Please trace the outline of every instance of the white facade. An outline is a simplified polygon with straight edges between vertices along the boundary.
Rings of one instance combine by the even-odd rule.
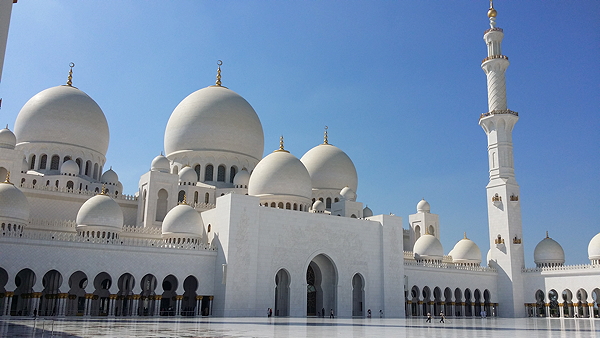
[[[81,90],[73,87],[71,73],[67,85],[53,87],[35,95],[18,114],[14,132],[0,129],[0,176],[8,178],[0,186],[0,315],[113,316],[264,316],[270,308],[275,316],[321,316],[362,317],[381,311],[387,317],[421,316],[443,312],[448,316],[597,316],[600,297],[600,234],[589,243],[590,265],[564,266],[564,251],[556,241],[545,237],[536,249],[536,268],[526,269],[523,251],[519,191],[514,172],[512,132],[519,115],[507,109],[505,79],[509,59],[501,54],[502,29],[495,27],[495,9],[490,9],[491,28],[483,34],[489,53],[482,65],[488,79],[489,111],[478,120],[487,135],[490,179],[487,189],[490,248],[482,266],[481,249],[466,236],[452,248],[443,248],[440,241],[442,223],[426,200],[418,201],[416,214],[408,215],[408,228],[404,230],[401,216],[375,215],[357,199],[358,175],[351,159],[327,138],[299,158],[287,151],[281,138],[279,148],[262,159],[264,136],[258,115],[246,100],[221,84],[220,68],[216,84],[194,92],[175,107],[164,132],[165,154],[149,160],[149,171],[141,175],[136,196],[126,196],[114,170],[103,170],[109,139],[108,124],[100,107]],[[64,120],[73,124],[64,129]]]

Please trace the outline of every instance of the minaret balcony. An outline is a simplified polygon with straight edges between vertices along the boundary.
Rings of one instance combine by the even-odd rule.
[[[484,35],[488,33],[488,32],[497,31],[503,32],[503,29],[502,28],[494,27],[493,28],[487,29],[484,33]]]
[[[518,118],[518,112],[513,111],[508,109],[503,109],[501,110],[493,110],[489,112],[485,113],[483,113],[480,115],[480,119],[490,116],[495,115],[507,114],[517,116]]]
[[[508,60],[508,57],[504,55],[492,55],[483,59],[482,62],[483,63],[490,60],[497,59],[501,59]]]

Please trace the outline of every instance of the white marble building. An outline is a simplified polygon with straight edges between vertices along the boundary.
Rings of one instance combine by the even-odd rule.
[[[466,236],[447,252],[440,243],[440,220],[426,200],[418,201],[416,213],[408,216],[408,228],[404,230],[401,216],[375,215],[357,199],[358,176],[352,160],[339,148],[329,143],[326,129],[324,140],[299,158],[285,150],[283,137],[278,148],[263,159],[264,137],[259,116],[245,99],[221,84],[220,67],[216,84],[191,93],[173,111],[165,129],[164,153],[150,161],[150,170],[141,175],[136,196],[124,195],[117,173],[105,167],[110,127],[99,105],[83,91],[73,86],[71,71],[66,85],[49,88],[33,96],[22,108],[14,124],[14,130],[0,129],[0,176],[7,180],[0,184],[0,316],[40,314],[62,316],[264,316],[271,307],[274,315],[295,317],[325,315],[366,317],[370,309],[377,316],[380,310],[388,317],[421,316],[429,313],[463,317],[494,315],[507,317],[540,316],[597,316],[600,299],[600,233],[590,240],[588,249],[590,265],[564,266],[564,251],[556,241],[545,237],[535,249],[535,268],[525,268],[518,186],[514,173],[512,131],[519,115],[507,108],[504,74],[510,62],[500,51],[504,32],[495,25],[496,10],[488,10],[491,27],[483,35],[489,53],[481,65],[488,79],[489,110],[478,119],[488,138],[490,180],[487,188],[490,248],[483,264],[481,248]],[[12,1],[1,1],[1,13],[10,8]],[[9,28],[1,25],[2,42]]]

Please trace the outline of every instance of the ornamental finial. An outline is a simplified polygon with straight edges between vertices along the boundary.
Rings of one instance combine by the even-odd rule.
[[[215,85],[220,87],[221,85],[221,70],[220,66],[223,64],[222,60],[218,60],[217,64],[218,66],[217,74],[216,79],[216,83]]]
[[[490,7],[487,14],[490,21],[490,24],[491,28],[495,28],[496,26],[496,21],[497,11],[494,9],[493,4],[493,0],[490,0]]]
[[[549,235],[547,230],[546,233],[546,238],[549,238]]]
[[[106,191],[106,187],[104,183],[102,186],[102,188],[100,194],[101,195],[107,195]]]
[[[279,149],[275,150],[275,152],[288,152],[289,154],[289,151],[285,150],[284,147],[284,138],[282,134],[280,137],[280,144]]]
[[[6,177],[4,182],[2,183],[13,184],[10,181],[10,173],[11,172],[7,171]]]
[[[328,141],[328,126],[325,126],[324,137],[324,144],[329,144]]]
[[[178,204],[180,205],[188,205],[187,200],[187,195],[185,194],[183,196],[183,200]]]
[[[72,61],[69,65],[70,67],[69,75],[68,76],[68,80],[66,84],[67,86],[71,86],[72,88],[72,74],[73,74],[72,70],[75,65]]]
[[[468,239],[465,231],[464,233],[464,238],[462,239]]]

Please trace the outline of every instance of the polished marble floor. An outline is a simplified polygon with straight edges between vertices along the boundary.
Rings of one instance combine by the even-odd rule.
[[[221,337],[225,338],[236,337],[406,337],[414,338],[429,337],[502,337],[516,338],[553,337],[577,338],[600,337],[600,320],[583,318],[575,319],[536,318],[512,319],[495,318],[479,319],[447,319],[446,324],[435,320],[431,323],[425,323],[424,319],[332,319],[310,318],[137,318],[118,319],[98,318],[42,318],[0,317],[0,337]]]

